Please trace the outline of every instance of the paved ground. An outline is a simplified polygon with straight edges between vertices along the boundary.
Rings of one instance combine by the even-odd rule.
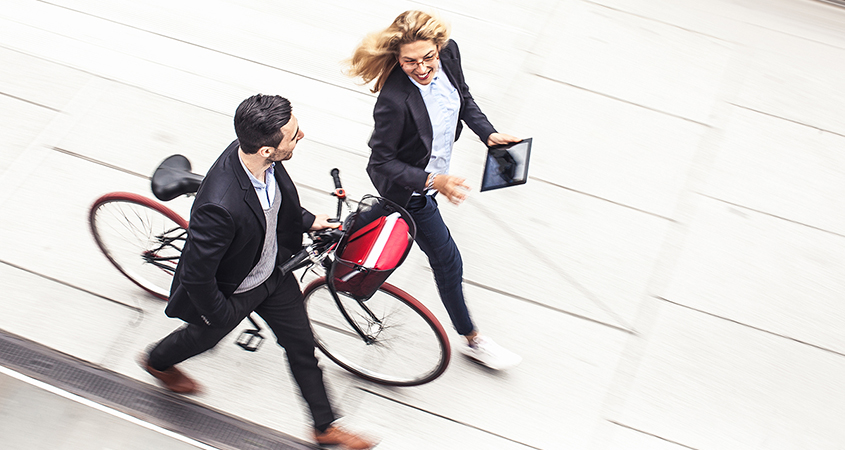
[[[535,139],[530,181],[524,187],[474,194],[463,206],[442,208],[465,258],[466,293],[481,329],[525,357],[523,364],[507,373],[491,373],[457,357],[441,379],[419,388],[388,389],[361,382],[326,361],[324,365],[335,401],[351,426],[379,436],[385,449],[475,448],[610,449],[836,449],[845,447],[845,387],[839,382],[845,372],[845,311],[840,305],[845,286],[845,151],[845,87],[845,9],[815,0],[750,0],[372,1],[278,2],[202,1],[6,0],[0,16],[0,255],[0,328],[149,384],[153,381],[134,364],[135,354],[179,325],[162,314],[162,305],[122,278],[98,251],[87,229],[87,207],[102,193],[118,190],[149,194],[148,175],[166,155],[184,153],[202,173],[233,138],[231,116],[240,100],[258,91],[290,97],[306,137],[287,166],[311,211],[330,212],[328,169],[338,166],[353,197],[374,192],[364,172],[374,96],[341,73],[341,62],[366,32],[380,28],[406,8],[436,9],[452,23],[475,98],[500,131]],[[198,402],[304,439],[309,432],[304,407],[293,392],[281,349],[268,346],[253,356],[228,341],[183,366],[208,388]],[[419,250],[391,279],[447,319]],[[457,145],[453,173],[466,175],[477,192],[485,147],[468,133]],[[179,199],[172,207],[186,213],[189,201]]]
[[[193,449],[197,448],[191,441],[185,442],[155,427],[131,419],[106,409],[98,409],[98,405],[80,401],[49,390],[49,386],[36,386],[6,374],[0,374],[0,434],[3,438],[3,447],[7,449],[79,449],[88,448],[142,450],[153,448],[170,450]],[[38,432],[45,423],[51,424],[50,432]]]

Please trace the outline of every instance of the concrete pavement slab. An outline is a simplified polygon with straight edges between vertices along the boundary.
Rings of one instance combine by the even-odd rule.
[[[5,96],[9,96],[33,104],[42,106],[49,110],[60,110],[67,105],[90,79],[91,75],[45,60],[40,57],[10,49],[3,44],[0,48],[0,54],[5,63],[0,70],[0,91]],[[8,111],[14,111],[13,107]]]
[[[520,365],[507,371],[497,372],[481,367],[455,352],[451,366],[441,378],[431,383],[411,389],[395,389],[373,386],[368,389],[396,401],[470,425],[455,436],[456,442],[463,442],[463,435],[473,436],[477,428],[536,448],[584,448],[590,440],[600,411],[601,400],[610,382],[606,368],[617,364],[616,354],[629,338],[630,334],[557,313],[551,313],[535,305],[515,303],[507,297],[486,294],[484,307],[475,308],[473,312],[482,330],[503,346],[522,355],[524,359]],[[354,413],[359,417],[366,417],[370,414],[365,401]],[[469,296],[479,298],[476,287],[466,287]]]
[[[841,292],[845,289],[845,281],[836,275],[842,272],[845,260],[842,256],[845,237],[706,198],[700,205],[699,216],[691,229],[682,254],[675,268],[669,288],[660,294],[663,298],[687,307],[841,354],[845,353],[845,346],[840,325],[845,319],[840,307]]]
[[[128,329],[137,325],[142,313],[137,309],[106,301],[57,283],[46,283],[38,276],[5,264],[0,264],[0,277],[3,281],[4,291],[2,302],[3,313],[0,317],[0,329],[43,344],[62,352],[90,361],[101,361],[110,344],[118,339]]]
[[[762,37],[760,47],[747,62],[747,72],[744,86],[736,104],[760,112],[840,135],[845,135],[845,127],[837,118],[845,112],[845,94],[835,87],[840,82],[836,75],[845,68],[842,57],[845,52],[845,36],[835,43],[819,42],[808,39],[798,39],[782,33],[768,32]],[[840,24],[845,24],[845,14],[840,19]]]
[[[535,54],[528,67],[529,72],[583,89],[666,113],[698,123],[705,124],[718,97],[721,80],[729,63],[734,46],[729,42],[691,32],[648,19],[599,6],[589,2],[574,2],[557,10],[555,18],[545,29],[549,34],[540,38],[534,48]],[[553,58],[545,55],[566,55],[566,58]]]
[[[513,128],[522,136],[534,138],[530,171],[534,179],[594,196],[666,218],[672,218],[696,153],[708,128],[661,112],[619,101],[548,79],[523,75],[524,86],[518,100],[520,110]]]
[[[637,449],[660,450],[688,450],[692,447],[669,441],[663,438],[613,423],[612,423],[601,429],[604,435],[600,440],[604,443],[602,448],[617,449]]]
[[[49,203],[45,205],[42,193],[22,186],[3,203],[5,214],[0,217],[0,223],[5,231],[0,237],[0,254],[4,261],[18,265],[35,272],[46,274],[80,288],[90,290],[111,298],[116,298],[131,305],[137,305],[132,298],[138,291],[126,289],[134,286],[114,269],[96,245],[89,227],[89,209],[98,197],[113,190],[121,190],[142,194],[149,191],[149,182],[138,177],[111,169],[68,155],[51,150],[44,150],[50,153],[38,168],[38,173],[49,179],[54,190]]]
[[[19,157],[26,148],[57,115],[57,111],[45,106],[28,102],[13,96],[0,96],[0,144],[5,149],[0,155],[0,173],[5,172]],[[21,118],[25,118],[19,124],[16,120]]]
[[[189,158],[196,173],[204,174],[219,155],[235,137],[231,114],[219,113],[123,84],[104,80],[98,100],[91,104],[90,112],[80,119],[69,133],[53,145],[63,150],[139,174],[150,177],[160,162],[172,154],[183,154]],[[148,183],[144,193],[152,196]],[[120,185],[114,185],[113,190],[124,190]]]
[[[3,374],[0,378],[0,434],[3,438],[3,448],[10,450],[101,448],[117,448],[129,450],[142,450],[152,448],[171,450],[194,449],[198,446],[106,412]]]
[[[637,371],[635,381],[625,399],[625,410],[608,418],[624,426],[693,448],[837,449],[843,441],[842,429],[839,425],[845,391],[839,381],[843,368],[842,356],[730,321],[671,304],[660,306],[657,322],[648,337],[649,347]]]
[[[274,93],[281,92],[295,104],[319,106],[321,110],[344,110],[352,117],[370,117],[372,107],[355,100],[361,97],[370,98],[366,91],[354,89],[354,83],[344,77],[348,85],[328,84],[318,79],[293,72],[294,67],[278,66],[263,60],[258,61],[155,33],[127,24],[69,9],[44,4],[34,5],[28,1],[23,9],[28,14],[14,19],[39,24],[31,27],[9,20],[9,38],[20,51],[41,54],[50,59],[110,79],[155,92],[163,96],[183,101],[230,115],[242,99],[256,92]],[[330,140],[331,133],[324,140]]]
[[[636,293],[644,292],[657,256],[657,252],[671,223],[667,220],[575,192],[536,182],[508,190],[477,193],[458,209],[446,204],[440,209],[463,253],[465,278],[476,283],[559,310],[565,311],[625,329],[630,329],[637,308]]]
[[[845,189],[843,170],[845,166],[841,150],[845,144],[845,136],[829,132],[821,131],[817,128],[739,107],[732,107],[730,121],[726,127],[718,155],[701,193],[731,203],[839,234],[845,234],[845,202],[838,193]]]
[[[537,448],[528,443],[515,441],[505,436],[498,435],[488,430],[479,429],[469,424],[402,404],[378,395],[365,394],[366,399],[361,406],[361,410],[366,412],[367,421],[366,426],[381,439],[378,448],[395,449],[420,450],[435,448],[484,448],[508,450]]]

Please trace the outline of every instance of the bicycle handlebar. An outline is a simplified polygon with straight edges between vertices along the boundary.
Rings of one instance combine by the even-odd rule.
[[[342,187],[339,175],[339,169],[334,168],[330,171],[330,175],[332,176],[336,190],[331,194],[338,198],[337,213],[335,219],[336,221],[340,221],[341,214],[342,210],[342,205],[346,199],[346,195],[345,191]]]
[[[314,262],[320,261],[324,256],[335,244],[341,240],[345,232],[338,228],[328,228],[310,233],[313,241],[309,246],[303,248],[288,260],[279,266],[280,271],[284,275]]]
[[[302,249],[296,254],[287,261],[279,266],[280,272],[281,270],[283,276],[291,272],[296,269],[304,262],[309,259],[310,255],[308,249]]]
[[[333,179],[334,183],[336,189],[342,189],[341,180],[340,182],[339,173],[339,169],[335,168],[333,168],[330,172],[331,175]]]
[[[303,248],[286,261],[278,266],[283,275],[284,275],[307,265],[309,260],[316,262],[321,259],[326,252],[328,250],[343,237],[344,231],[339,228],[326,228],[328,229],[318,230],[312,233],[313,243],[307,247]],[[339,220],[342,209],[342,205],[346,199],[345,192],[342,186],[339,175],[339,170],[335,168],[330,171],[336,189],[333,194],[338,198],[338,203],[337,220]]]

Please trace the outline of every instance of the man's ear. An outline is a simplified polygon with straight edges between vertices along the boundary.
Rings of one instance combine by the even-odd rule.
[[[273,147],[267,146],[261,146],[257,152],[258,155],[264,158],[268,158],[274,151],[275,150]]]

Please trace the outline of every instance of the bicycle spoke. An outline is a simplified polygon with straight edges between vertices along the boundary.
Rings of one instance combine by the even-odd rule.
[[[363,303],[339,293],[340,304],[350,319],[344,317],[324,282],[310,285],[305,289],[306,305],[318,347],[335,362],[351,372],[368,380],[390,385],[409,386],[427,382],[439,376],[446,367],[450,352],[445,333],[433,317],[414,306],[417,302],[381,289],[371,298]],[[351,324],[355,324],[368,339],[362,339]]]
[[[186,231],[182,226],[183,220],[170,210],[156,202],[134,194],[115,193],[107,195],[98,200],[92,208],[90,216],[92,231],[98,244],[106,256],[122,273],[139,286],[161,298],[166,298],[169,294],[170,283],[181,253],[181,247],[175,244],[179,241],[185,242]]]

